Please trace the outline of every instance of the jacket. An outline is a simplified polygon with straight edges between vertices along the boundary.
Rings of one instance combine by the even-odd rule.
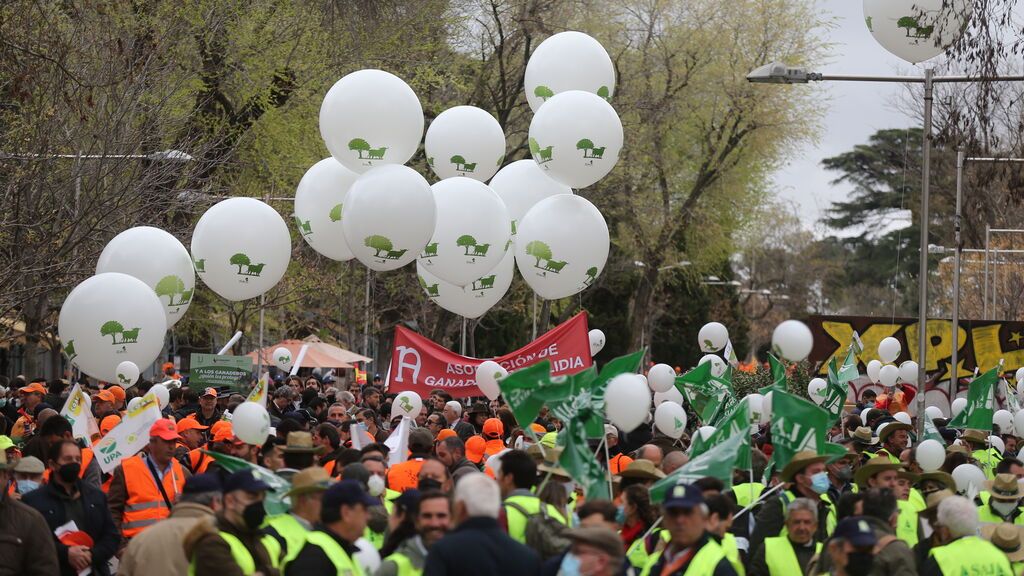
[[[27,505],[4,494],[0,496],[0,576],[57,576],[60,571],[54,539],[45,520],[39,512]]]
[[[765,538],[780,535],[785,523],[785,508],[787,503],[800,496],[794,489],[790,488],[776,497],[768,499],[762,503],[756,513],[753,532],[750,543],[749,554],[755,554],[763,544]],[[815,542],[823,542],[829,537],[829,516],[834,514],[831,505],[823,499],[818,499],[818,528],[815,538]]]
[[[865,517],[871,526],[878,542],[875,548],[873,566],[869,576],[912,576],[918,574],[918,557],[906,542],[897,538],[892,527],[877,518]],[[826,551],[819,555],[816,567],[819,573],[826,573],[832,569],[831,558]],[[930,547],[923,552],[926,559]]]
[[[158,523],[131,540],[121,558],[117,574],[121,576],[176,576],[187,574],[189,562],[182,545],[185,535],[200,522],[204,520],[213,521],[214,511],[206,506],[190,502],[181,502],[175,506],[170,517]]]
[[[326,575],[333,574],[344,575],[339,569],[348,569],[352,572],[352,576],[363,576],[362,570],[355,557],[358,550],[354,543],[344,540],[334,532],[322,525],[318,525],[310,534],[312,538],[307,535],[307,543],[293,560],[284,567],[284,572],[287,576]],[[336,563],[331,555],[337,552]]]
[[[106,496],[102,491],[79,479],[78,487],[84,522],[79,524],[78,528],[88,534],[93,540],[92,555],[92,571],[98,576],[108,576],[110,573],[107,562],[117,551],[120,541],[120,535],[115,528],[108,508]],[[71,520],[66,513],[65,502],[72,499],[57,483],[49,483],[23,496],[22,502],[40,512],[46,521],[51,535],[59,527]],[[58,541],[54,538],[62,576],[73,576],[77,573],[68,562],[68,547]]]
[[[687,561],[670,572],[671,576],[738,576],[729,560],[724,555],[719,544],[706,531],[693,547],[694,552]],[[673,549],[671,544],[665,551],[654,553],[641,573],[642,576],[660,576],[665,569],[672,565],[672,560],[667,555]]]
[[[134,461],[130,466],[138,466],[138,462],[143,462],[144,477],[150,484],[145,485],[147,490],[151,486],[153,491],[152,500],[157,506],[156,510],[160,510],[163,518],[168,516],[169,512],[164,505],[162,497],[156,487],[155,480],[145,464],[146,454],[140,454],[126,459],[114,470],[109,490],[107,494],[110,511],[117,530],[127,539],[135,536],[135,533],[125,534],[124,518],[131,496],[129,489],[136,490],[134,480],[139,480],[143,478],[133,478],[131,489],[126,479],[124,468],[129,462]],[[182,478],[176,482],[177,488],[177,493],[171,493],[171,489],[166,491],[173,504],[184,485],[184,481],[192,475],[173,458],[171,464],[172,470],[180,474]],[[165,477],[167,485],[172,485],[176,484]]]
[[[480,469],[473,463],[465,458],[463,458],[457,462],[449,469],[454,483],[456,484],[465,475],[473,473],[479,473]]]
[[[533,550],[517,542],[501,530],[496,519],[487,517],[472,517],[462,522],[458,527],[432,546],[428,554],[424,570],[424,576],[484,575],[493,576],[516,576],[539,573],[541,568],[540,556]]]
[[[454,425],[449,424],[448,427],[454,430],[459,438],[465,442],[472,436],[476,435],[476,431],[472,424],[459,419]]]
[[[195,576],[244,576],[243,571],[234,558],[229,543],[220,536],[220,532],[226,532],[238,538],[252,556],[255,564],[255,570],[266,576],[279,576],[279,570],[273,566],[274,561],[261,540],[263,534],[259,531],[250,531],[236,526],[227,520],[223,515],[217,514],[213,520],[205,519],[198,522],[186,533],[183,543],[186,558],[195,563]]]

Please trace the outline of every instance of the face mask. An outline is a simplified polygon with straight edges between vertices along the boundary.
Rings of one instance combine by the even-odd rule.
[[[622,525],[626,522],[626,518],[624,506],[620,505],[617,507],[615,520],[617,524]]]
[[[577,576],[581,574],[580,569],[580,565],[581,563],[579,557],[571,553],[566,553],[560,565],[558,573],[559,576]]]
[[[1006,502],[1002,501],[990,500],[990,504],[993,510],[1002,517],[1007,517],[1018,507],[1018,503],[1016,501],[1012,502]]]
[[[837,479],[843,482],[848,482],[853,479],[854,474],[851,465],[844,465],[837,470],[836,475]]]
[[[848,559],[846,569],[846,573],[852,576],[866,576],[872,572],[874,557],[871,552],[863,552],[855,551],[848,554]]]
[[[57,473],[61,481],[69,484],[75,482],[78,478],[80,473],[81,467],[79,463],[70,463],[61,466],[58,470]]]
[[[428,490],[440,490],[442,487],[442,483],[432,478],[426,477],[419,480],[417,488],[422,492]]]
[[[364,422],[358,422],[357,427],[362,431],[367,431],[368,427],[366,423]]]
[[[370,495],[375,497],[381,495],[385,489],[385,482],[383,478],[375,474],[370,476],[367,483],[368,485],[368,491]]]
[[[8,401],[8,399],[6,398],[0,398],[0,408],[4,407],[7,405]]]
[[[17,492],[20,494],[26,494],[35,490],[39,488],[40,484],[37,482],[30,480],[17,480]]]
[[[828,476],[826,472],[820,472],[813,475],[811,479],[811,488],[815,493],[822,494],[827,492],[830,485]]]
[[[262,524],[266,515],[266,511],[262,501],[257,501],[245,507],[242,514],[246,526],[251,530],[257,530]]]

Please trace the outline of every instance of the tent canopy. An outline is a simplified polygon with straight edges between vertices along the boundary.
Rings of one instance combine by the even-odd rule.
[[[292,339],[282,341],[262,349],[263,365],[273,364],[272,357],[273,351],[282,346],[291,352],[293,360],[298,360],[300,350],[304,344],[310,345],[299,367],[310,368],[334,368],[345,369],[354,367],[353,363],[362,362],[372,362],[372,359],[344,349],[336,345],[324,342],[315,336],[312,335],[302,340]],[[258,362],[257,350],[248,354],[254,362]]]

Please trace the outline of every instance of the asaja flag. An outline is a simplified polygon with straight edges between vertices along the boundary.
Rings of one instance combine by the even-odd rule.
[[[81,389],[80,384],[76,383],[60,413],[72,426],[73,438],[78,439],[84,439],[91,445],[92,435],[100,432],[91,411],[91,403],[88,397]]]
[[[162,417],[157,400],[153,394],[146,394],[135,408],[127,412],[121,422],[116,426],[103,438],[93,446],[94,453],[99,461],[100,468],[105,473],[111,473],[122,460],[134,456],[149,443],[149,431],[152,425]]]
[[[821,408],[804,399],[785,392],[775,391],[772,398],[772,419],[770,428],[773,448],[772,460],[775,464],[775,468],[781,470],[798,451],[808,450],[817,453],[824,449],[827,432],[831,424],[830,414]]]
[[[250,392],[246,401],[260,403],[265,409],[267,405],[267,395],[269,379],[269,373],[264,373]]]
[[[526,433],[531,434],[529,426],[538,416],[541,408],[549,402],[570,398],[572,390],[572,381],[567,377],[559,377],[557,382],[553,382],[550,373],[550,362],[546,360],[511,373],[499,382],[501,392],[518,422],[525,427]]]
[[[855,355],[859,355],[864,351],[864,346],[862,341],[857,331],[853,331],[851,348]]]
[[[691,483],[703,477],[714,477],[722,481],[727,489],[731,487],[733,470],[738,467],[736,461],[741,449],[745,442],[749,445],[749,435],[734,435],[710,450],[693,459],[668,476],[656,482],[650,489],[650,497],[652,502],[659,503],[664,500],[669,490],[679,483]]]
[[[994,387],[998,380],[998,372],[1000,367],[996,366],[975,378],[969,383],[966,407],[948,423],[947,427],[961,429],[966,428],[984,430],[992,430],[992,423],[994,400]]]
[[[705,440],[699,433],[695,435],[691,450],[691,457],[695,458],[710,450],[715,449],[729,439],[738,436],[745,440],[738,446],[735,467],[748,470],[751,466],[751,456],[750,437],[751,427],[754,423],[749,408],[749,401],[747,397],[736,403],[724,418],[722,418],[715,432]]]
[[[572,393],[574,397],[586,391],[589,395],[589,402],[582,404],[578,408],[589,408],[581,412],[585,422],[588,438],[603,438],[604,395],[608,384],[614,377],[624,373],[635,373],[640,367],[646,349],[642,349],[631,354],[615,358],[607,363],[599,372],[592,366],[578,373],[567,377],[572,381]],[[548,406],[554,410],[554,402]]]
[[[1021,406],[1015,391],[1004,378],[1001,381],[1003,388],[1004,396],[1006,405],[1006,409],[1015,415],[1021,408]]]
[[[588,435],[584,418],[572,418],[566,421],[566,428],[559,434],[558,441],[564,447],[559,459],[560,466],[565,469],[573,480],[582,486],[588,500],[597,499],[610,499],[606,472],[590,449],[587,440]]]

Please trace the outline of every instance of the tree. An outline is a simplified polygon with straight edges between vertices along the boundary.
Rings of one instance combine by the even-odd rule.
[[[329,213],[329,217],[332,222],[339,222],[342,218],[343,204],[339,203],[332,208]]]
[[[393,250],[393,245],[389,238],[379,235],[371,235],[365,239],[364,244],[366,246],[374,249],[376,257],[381,257],[382,254]]]
[[[911,36],[911,30],[916,30],[919,26],[918,22],[916,18],[912,16],[903,16],[897,20],[897,27],[906,29],[906,36],[909,37]]]
[[[177,275],[169,275],[164,277],[154,286],[154,290],[158,296],[168,296],[168,305],[174,305],[174,296],[180,294],[185,290],[184,282]]]
[[[246,254],[242,253],[236,253],[229,258],[229,263],[233,265],[238,266],[238,274],[242,274],[242,266],[248,266],[252,263],[249,258]]]
[[[455,164],[457,169],[462,167],[466,162],[463,156],[459,155],[453,155],[450,159],[450,163]]]
[[[584,138],[578,141],[576,145],[576,149],[584,151],[584,158],[590,157],[590,151],[595,147],[592,141]]]
[[[358,152],[358,157],[363,160],[363,152],[369,151],[371,148],[370,144],[365,140],[360,138],[356,138],[351,140],[348,144],[348,149]]]
[[[554,96],[553,91],[549,87],[542,85],[538,85],[534,91],[534,95],[544,100]]]
[[[111,335],[112,339],[112,344],[117,344],[116,335],[123,332],[124,328],[122,324],[116,321],[107,321],[100,327],[100,334],[103,336]]]
[[[610,91],[608,86],[602,86],[597,90],[596,94],[600,97],[606,100],[606,101],[610,99]]]
[[[546,243],[534,240],[528,243],[525,250],[528,255],[535,257],[536,261],[536,266],[540,266],[541,260],[551,260],[553,256],[551,249]]]
[[[463,235],[458,237],[456,241],[456,245],[464,248],[466,255],[469,255],[469,249],[476,246],[477,242],[473,236],[469,235]]]

